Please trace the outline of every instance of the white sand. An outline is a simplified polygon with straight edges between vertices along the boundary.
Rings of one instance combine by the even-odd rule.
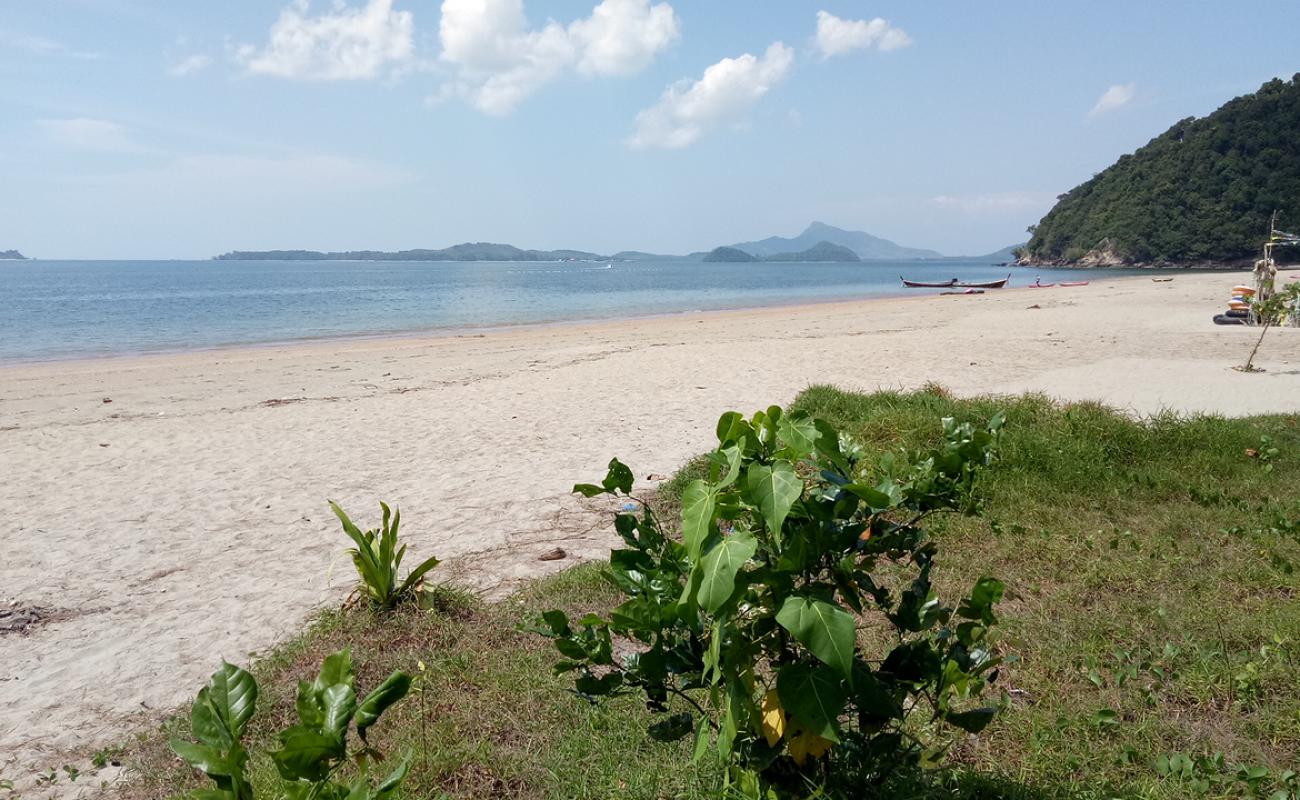
[[[362,522],[375,522],[378,499],[400,504],[414,558],[434,553],[450,562],[436,571],[500,596],[521,579],[606,553],[611,538],[595,513],[569,497],[571,484],[598,478],[615,454],[640,476],[669,474],[688,457],[707,448],[719,413],[787,402],[811,382],[855,388],[912,387],[934,380],[961,394],[1041,391],[1066,399],[1098,399],[1140,414],[1169,409],[1237,415],[1300,410],[1300,329],[1271,331],[1258,360],[1267,373],[1236,373],[1257,331],[1209,323],[1242,274],[1180,275],[1171,283],[1100,275],[1090,287],[992,292],[981,296],[882,300],[514,330],[475,336],[338,342],[0,368],[0,505],[5,511],[0,599],[69,610],[70,618],[0,642],[0,776],[12,779],[119,740],[125,730],[190,697],[222,657],[241,662],[296,630],[319,603],[336,603],[349,587],[351,563],[335,559],[346,543],[325,502],[336,498]],[[563,562],[539,562],[536,555],[558,544],[572,555]]]

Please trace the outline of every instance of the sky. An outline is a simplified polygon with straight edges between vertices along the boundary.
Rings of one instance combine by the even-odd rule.
[[[813,219],[952,255],[985,253],[1021,241],[1058,196],[1189,115],[1201,116],[1270,79],[1300,72],[1300,2],[1133,2],[765,0],[233,0],[197,4],[157,0],[0,0],[0,246],[41,258],[204,258],[233,249],[401,249],[490,240],[530,248],[681,253],[772,235],[794,236]]]

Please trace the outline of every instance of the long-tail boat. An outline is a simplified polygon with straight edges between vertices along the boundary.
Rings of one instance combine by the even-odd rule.
[[[927,282],[913,281],[900,277],[900,279],[904,285],[909,288],[951,288],[958,285],[956,278],[943,282]]]
[[[955,287],[964,288],[991,289],[1003,288],[1010,281],[1011,273],[1005,278],[1000,280],[985,282],[957,282],[953,284]]]

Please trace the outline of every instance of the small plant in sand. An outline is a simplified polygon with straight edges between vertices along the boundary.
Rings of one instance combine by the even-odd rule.
[[[717,424],[718,448],[709,455],[707,477],[693,482],[683,491],[680,540],[665,534],[651,509],[616,515],[615,526],[626,547],[612,552],[606,577],[628,597],[605,617],[592,614],[571,624],[562,611],[545,612],[542,629],[564,657],[555,670],[576,673],[576,693],[591,698],[643,691],[650,709],[663,715],[648,734],[666,742],[692,736],[697,761],[714,749],[726,772],[729,795],[750,798],[863,797],[898,769],[936,763],[946,748],[944,726],[977,733],[992,720],[998,708],[976,701],[998,674],[989,635],[1003,587],[997,579],[982,577],[956,609],[941,602],[930,582],[938,547],[921,526],[935,512],[975,513],[977,476],[994,458],[1001,417],[981,428],[944,418],[942,441],[932,449],[910,454],[886,453],[869,461],[862,449],[825,422],[774,407],[747,419],[732,411]],[[582,495],[630,496],[634,475],[615,458],[602,484],[575,486]]]
[[[1271,327],[1280,322],[1286,315],[1300,313],[1300,282],[1294,282],[1284,286],[1281,290],[1274,293],[1267,299],[1251,305],[1251,312],[1262,329],[1244,365],[1236,369],[1243,372],[1258,372],[1263,371],[1253,365],[1254,359],[1265,336]]]
[[[326,657],[314,682],[299,681],[295,706],[299,722],[277,734],[281,746],[270,754],[280,779],[276,796],[296,800],[384,800],[391,797],[406,776],[408,762],[404,761],[381,782],[372,786],[368,774],[370,763],[383,758],[366,740],[367,732],[389,707],[407,695],[412,678],[399,670],[359,701],[355,687],[348,648]],[[193,702],[191,713],[192,742],[174,737],[170,746],[187,764],[209,776],[216,788],[196,789],[187,796],[192,800],[254,800],[254,790],[246,772],[249,755],[241,740],[256,709],[258,687],[254,678],[243,669],[224,662]],[[348,784],[334,780],[340,769],[354,761],[359,774]],[[362,744],[360,749],[349,747],[348,734],[353,726]]]
[[[344,530],[357,546],[349,551],[359,577],[358,593],[379,608],[386,610],[414,597],[421,587],[424,576],[441,562],[435,557],[430,557],[411,570],[404,579],[398,580],[399,569],[407,548],[405,544],[399,544],[400,510],[391,511],[387,504],[381,502],[382,522],[380,529],[361,531],[338,505],[331,501],[329,506],[341,522]]]

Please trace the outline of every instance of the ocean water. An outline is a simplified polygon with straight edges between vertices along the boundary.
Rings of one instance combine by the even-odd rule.
[[[903,289],[898,276],[919,280],[994,280],[1012,272],[1011,286],[1031,284],[1039,271],[963,261],[930,261],[798,264],[665,262],[611,263],[563,262],[35,261],[0,261],[0,363],[184,350],[350,336],[444,332],[532,323],[632,317],[938,291]],[[1097,279],[1098,273],[1052,269],[1042,281]]]

